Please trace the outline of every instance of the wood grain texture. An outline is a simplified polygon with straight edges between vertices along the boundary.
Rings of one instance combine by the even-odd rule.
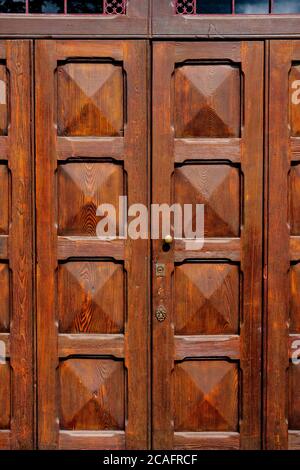
[[[153,242],[153,443],[154,449],[167,449],[178,448],[176,430],[184,433],[185,440],[179,442],[186,448],[209,448],[208,441],[196,438],[192,432],[212,431],[210,448],[232,448],[253,449],[261,447],[260,423],[261,415],[261,301],[262,273],[263,93],[263,49],[261,43],[235,42],[226,43],[158,42],[154,44],[153,121],[153,203],[205,203],[205,240],[202,249],[194,249],[187,245],[185,239],[176,239],[169,250],[165,250],[161,240]],[[233,439],[219,440],[216,433],[221,430],[236,432]],[[211,391],[223,399],[218,400],[218,414],[207,396]],[[156,263],[165,264],[165,276],[155,276]],[[162,322],[158,322],[155,315],[164,306],[167,318]],[[228,125],[213,127],[221,108],[222,120]],[[255,87],[252,77],[253,69],[259,78],[259,88]],[[227,99],[232,107],[230,116],[225,117]],[[242,109],[244,122],[241,133],[239,128]],[[243,95],[240,95],[240,81],[243,73]],[[172,83],[174,73],[184,74],[179,78]],[[203,106],[214,110],[203,114]],[[221,65],[227,60],[231,61],[229,67]],[[228,155],[230,146],[234,149],[233,156]],[[227,406],[222,401],[226,395]],[[227,363],[230,370],[225,374]],[[231,362],[223,361],[226,356]]]
[[[124,275],[122,266],[112,263],[74,261],[58,265],[58,303],[59,333],[105,333],[109,334],[116,333],[120,333],[124,331]]]
[[[11,423],[10,444],[12,449],[30,449],[33,445],[33,326],[33,296],[32,267],[33,263],[32,192],[32,168],[31,135],[31,41],[20,41],[6,41],[6,62],[9,75],[10,116],[8,156],[8,165],[10,173],[11,186],[9,215],[10,219],[8,240],[8,248],[10,275],[10,356],[11,378]]]
[[[125,425],[125,372],[123,362],[109,359],[70,358],[60,363],[59,373],[60,379],[60,428],[63,430],[123,430]]]
[[[238,335],[190,335],[188,336],[175,336],[174,340],[175,350],[175,360],[182,361],[187,358],[196,357],[210,358],[215,357],[229,358],[233,360],[236,360],[240,358],[240,339]]]
[[[97,225],[101,218],[97,216],[98,207],[102,204],[111,204],[115,209],[114,213],[117,222],[116,229],[116,234],[120,233],[118,224],[119,218],[119,197],[124,195],[123,175],[122,166],[109,163],[98,163],[78,162],[59,165],[58,170],[58,234],[66,236],[97,236]]]
[[[240,233],[240,179],[239,170],[228,165],[216,164],[212,165],[198,164],[200,165],[188,164],[175,169],[175,195],[176,203],[180,203],[182,208],[184,204],[203,204],[205,221],[204,228],[204,232],[205,238],[232,237],[239,237]]]
[[[27,16],[10,14],[5,14],[0,20],[0,36],[18,36],[47,38],[63,36],[69,37],[89,38],[92,36],[101,38],[110,37],[137,37],[135,36],[148,37],[150,30],[150,19],[148,19],[148,15],[150,7],[150,0],[130,0],[126,8],[126,15],[86,15],[80,14],[72,15],[44,15],[40,16],[34,15]]]
[[[74,137],[79,136],[92,136],[111,137],[123,135],[124,120],[123,113],[123,75],[122,66],[109,63],[98,64],[90,63],[68,63],[58,67],[58,98],[58,135]]]
[[[238,431],[238,368],[237,364],[227,363],[223,361],[194,361],[188,360],[175,365],[173,377],[174,387],[174,428],[175,432],[189,431],[193,432],[218,431]]]
[[[9,216],[9,173],[7,165],[2,164],[0,167],[0,198],[1,202],[0,221],[0,235],[8,234]]]
[[[175,93],[174,106],[174,118],[175,134],[177,138],[227,138],[240,136],[240,90],[241,86],[240,81],[240,71],[238,67],[233,67],[230,65],[196,65],[184,65],[175,69],[174,80]]]
[[[266,449],[286,449],[288,445],[288,434],[287,413],[288,407],[287,384],[287,370],[289,365],[288,342],[289,279],[290,259],[290,242],[288,220],[288,174],[290,170],[289,137],[288,123],[289,109],[289,98],[288,94],[289,74],[293,57],[291,42],[282,40],[270,44],[270,95],[277,98],[270,100],[270,129],[269,193],[268,256],[268,298],[267,335],[268,341],[266,345],[267,364],[266,403],[265,413],[266,419]]]
[[[176,262],[183,262],[186,260],[192,260],[201,257],[201,259],[225,259],[233,261],[240,261],[241,257],[241,242],[240,238],[205,238],[203,246],[200,250],[199,248],[193,250],[189,245],[187,250],[187,246],[184,240],[177,239],[174,243],[176,249],[174,254],[174,258]]]
[[[1,136],[0,134],[0,158],[4,160],[7,160],[8,156],[8,144],[9,146],[8,140],[9,140],[8,136]]]
[[[125,246],[124,241],[120,239],[104,240],[94,237],[65,237],[59,236],[57,240],[57,254],[59,260],[65,260],[72,257],[83,257],[87,256],[94,257],[112,258],[116,260],[124,260]]]
[[[240,320],[239,315],[239,305],[240,275],[238,266],[228,265],[203,263],[203,264],[186,263],[175,268],[175,292],[176,300],[174,324],[175,322],[175,334],[186,335],[205,335],[238,333]]]
[[[8,105],[9,107],[9,99],[8,90],[9,86],[7,69],[5,65],[0,64],[0,136],[7,135],[8,126],[9,110]]]
[[[112,159],[123,160],[124,156],[123,154],[124,150],[124,139],[121,137],[100,137],[96,138],[92,137],[81,138],[75,137],[63,137],[59,136],[57,139],[57,154],[59,160],[65,160],[73,158],[89,159],[92,158],[107,158],[108,154]]]
[[[227,139],[223,138],[221,140],[201,138],[202,139],[194,138],[183,138],[185,139],[176,138],[174,143],[175,147],[174,151],[175,153],[175,163],[183,163],[187,160],[206,160],[217,159],[226,160],[233,163],[239,163],[241,159],[241,140],[238,138],[231,138]]]
[[[60,358],[66,358],[71,356],[82,355],[109,356],[116,358],[124,358],[124,354],[125,350],[124,345],[124,335],[118,334],[59,334],[58,339],[58,354]]]
[[[147,174],[147,134],[146,69],[147,47],[145,42],[114,41],[41,41],[37,43],[36,65],[37,81],[36,117],[40,129],[37,135],[37,171],[38,333],[39,389],[39,447],[43,449],[96,449],[115,448],[139,449],[148,447],[148,398],[147,315],[148,249],[147,242],[115,239],[102,240],[96,237],[96,226],[100,219],[95,212],[101,203],[118,205],[120,196],[124,195],[125,171],[128,189],[128,203],[148,203]],[[59,63],[61,68],[55,89],[55,71]],[[58,131],[56,125],[55,101],[58,105]],[[126,74],[126,97],[124,97],[124,78]],[[42,139],[46,128],[48,139]],[[48,87],[42,86],[46,79]]]
[[[9,332],[10,326],[10,280],[9,268],[8,264],[4,263],[0,263],[0,289],[1,293],[0,314],[0,332]]]
[[[59,449],[64,450],[116,450],[125,449],[125,433],[121,431],[59,431]]]
[[[175,450],[222,450],[225,448],[229,450],[239,450],[240,446],[240,437],[239,433],[235,432],[176,432],[174,435],[174,446]]]
[[[252,14],[234,16],[225,14],[195,15],[176,15],[174,12],[174,3],[167,0],[152,0],[152,34],[154,38],[164,37],[173,38],[205,39],[212,39],[219,40],[223,38],[227,39],[238,38],[244,39],[251,38],[255,39],[268,37],[281,39],[285,36],[292,37],[298,37],[300,22],[299,15],[286,14],[266,15],[256,15]]]

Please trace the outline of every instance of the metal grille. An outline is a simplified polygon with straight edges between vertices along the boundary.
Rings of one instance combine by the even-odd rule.
[[[295,14],[300,13],[300,0],[177,0],[175,3],[175,13],[180,15],[223,14]]]
[[[126,15],[126,8],[127,0],[46,0],[0,0],[0,14],[7,13],[28,14],[89,14],[112,15]]]

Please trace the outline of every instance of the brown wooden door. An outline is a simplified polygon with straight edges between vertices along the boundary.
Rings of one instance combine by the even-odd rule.
[[[268,256],[267,339],[265,343],[267,362],[267,390],[265,416],[266,424],[266,448],[271,449],[300,449],[300,367],[299,363],[300,337],[300,267],[299,263],[300,253],[300,166],[300,106],[299,102],[300,68],[300,41],[279,40],[270,42],[270,125],[269,134],[270,138],[269,173],[269,211]]]
[[[263,42],[159,42],[154,44],[153,97],[153,202],[157,204],[190,203],[205,204],[205,244],[201,251],[187,248],[184,238],[175,240],[168,251],[160,240],[153,242],[153,446],[157,449],[253,449],[261,447],[261,335],[263,140],[263,79],[264,65]]]
[[[147,302],[149,261],[147,240],[100,240],[96,237],[97,207],[103,203],[118,206],[119,196],[128,195],[128,205],[138,202],[148,205],[147,169],[147,43],[143,41],[57,41],[36,42],[36,72],[37,256],[38,416],[38,444],[40,449],[138,449],[148,447],[148,340],[148,310]]]
[[[32,235],[32,184],[31,119],[31,41],[0,41],[0,290],[1,294],[0,311],[0,449],[30,449],[33,445],[34,435],[33,412],[33,298],[32,273],[33,254]]]

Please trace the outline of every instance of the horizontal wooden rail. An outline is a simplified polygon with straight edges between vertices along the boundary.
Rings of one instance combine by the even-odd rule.
[[[96,237],[60,237],[58,239],[58,259],[61,260],[67,259],[73,257],[107,257],[119,260],[124,260],[125,246],[124,240],[117,239],[111,240],[102,240]]]
[[[195,335],[196,336],[175,336],[175,360],[183,360],[191,357],[195,358],[196,357],[226,357],[232,359],[239,359],[240,355],[240,337],[236,335],[203,335],[199,336]]]
[[[235,432],[175,432],[174,437],[174,449],[177,450],[238,450],[240,447],[240,434]]]
[[[241,157],[242,139],[194,139],[175,139],[175,163],[182,163],[187,160],[224,160],[236,163],[241,163]]]
[[[66,160],[70,158],[110,158],[118,160],[124,160],[124,137],[104,138],[63,137],[57,137],[57,156],[58,160]]]
[[[109,335],[93,334],[60,334],[58,337],[58,354],[60,358],[65,358],[73,355],[112,356],[116,358],[124,358],[124,335],[113,334]]]
[[[187,243],[185,239],[179,240],[175,240],[175,252],[174,256],[176,262],[181,262],[187,259],[228,259],[234,261],[240,261],[241,255],[241,240],[238,238],[219,238],[221,239],[206,238],[203,247],[200,249],[196,249],[196,242],[192,240]],[[193,244],[195,244],[195,249],[193,249]]]
[[[6,136],[0,136],[0,159],[3,160],[8,160],[8,137]]]
[[[121,431],[59,431],[59,449],[70,450],[108,450],[116,450],[125,449],[125,432]]]

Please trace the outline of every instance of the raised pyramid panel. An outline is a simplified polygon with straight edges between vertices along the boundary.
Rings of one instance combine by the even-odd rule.
[[[290,272],[290,297],[289,295],[290,303],[290,309],[289,314],[290,318],[289,329],[290,333],[300,334],[300,264],[296,263],[291,265]]]
[[[60,333],[86,333],[113,334],[122,333],[124,329],[124,274],[122,265],[111,262],[85,261],[73,261],[60,264],[58,274],[58,297],[59,329]]]
[[[8,234],[9,228],[9,173],[8,168],[6,164],[0,164],[0,235]]]
[[[0,135],[7,135],[8,121],[8,103],[7,90],[8,86],[7,79],[7,71],[5,66],[0,64]]]
[[[240,178],[239,169],[228,165],[216,164],[212,165],[186,165],[176,168],[175,173],[175,202],[181,204],[204,204],[204,232],[206,237],[239,237],[240,233]],[[193,213],[195,217],[195,209]]]
[[[124,86],[123,73],[122,67],[118,65],[109,63],[70,63],[60,66],[58,70],[58,135],[63,136],[87,136],[106,137],[123,136],[124,122],[124,94],[123,90]]]
[[[241,93],[240,72],[239,68],[229,65],[218,64],[214,65],[199,64],[197,65],[187,65],[178,67],[175,72],[175,89],[174,112],[175,134],[177,138],[219,138],[240,137],[241,117],[241,102],[240,97]]]
[[[10,281],[9,266],[7,263],[1,262],[0,265],[0,289],[1,293],[0,314],[0,333],[9,332],[10,328]]]
[[[125,399],[125,374],[123,362],[105,359],[72,358],[60,363],[59,371],[60,381],[60,428],[67,430],[90,430],[94,431],[103,430],[123,430],[125,417],[124,405]]]
[[[289,98],[290,114],[289,112],[291,135],[299,138],[300,134],[300,85],[300,64],[297,65],[293,65],[290,72],[289,77],[289,90],[290,100]]]
[[[58,231],[59,235],[72,236],[96,236],[97,223],[102,219],[97,215],[97,208],[102,204],[110,204],[114,206],[116,213],[116,220],[118,223],[119,217],[119,197],[123,195],[124,181],[122,166],[110,163],[81,163],[69,163],[64,165],[60,165],[58,169],[58,216],[59,222]],[[116,229],[118,234],[118,225]]]
[[[239,292],[240,278],[238,266],[229,264],[209,263],[187,263],[182,265],[177,266],[175,272],[175,334],[181,335],[228,334],[238,334],[239,328]]]
[[[289,369],[289,416],[288,421],[290,430],[298,430],[299,432],[300,426],[300,364],[295,364],[291,363]]]
[[[8,361],[3,363],[1,360],[0,365],[0,430],[8,429],[10,427],[11,413],[11,399],[10,401],[11,393],[11,367]]]
[[[290,211],[289,215],[290,223],[291,235],[300,235],[300,165],[298,164],[292,166],[289,173],[289,189]]]
[[[208,361],[196,360],[194,361],[184,361],[175,365],[173,377],[174,404],[175,410],[174,421],[175,431],[183,432],[238,431],[238,378],[239,376],[237,364],[221,361]]]

